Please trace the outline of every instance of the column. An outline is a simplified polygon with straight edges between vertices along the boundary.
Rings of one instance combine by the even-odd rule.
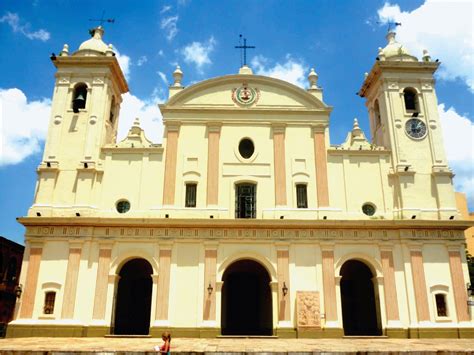
[[[178,145],[179,125],[172,125],[168,124],[166,127],[166,138],[165,171],[164,181],[163,198],[163,205],[174,205],[175,192],[176,176],[177,151]]]
[[[421,250],[411,250],[410,253],[412,272],[413,283],[414,289],[417,312],[418,322],[430,320],[428,302],[427,296],[425,276],[423,263],[423,259]]]
[[[204,291],[203,320],[205,321],[216,320],[216,294],[217,290],[216,281],[216,274],[217,252],[217,248],[206,248],[205,253],[205,261],[204,270],[205,274],[204,279]],[[212,291],[210,294],[207,287],[212,286]]]
[[[70,319],[74,318],[74,312],[77,289],[77,284],[80,264],[81,254],[81,246],[77,245],[71,244],[69,250],[69,254],[64,291],[62,311],[61,318],[66,319]]]
[[[281,125],[273,125],[273,136],[274,158],[275,202],[275,206],[287,206],[286,181],[286,172],[285,161],[286,157],[285,152],[285,126],[280,124]]]
[[[328,179],[327,174],[327,155],[325,137],[325,126],[317,127],[313,127],[314,144],[315,166],[316,173],[317,195],[318,207],[329,207]]]
[[[221,126],[219,125],[213,124],[208,126],[208,155],[207,178],[207,205],[218,205],[219,179],[219,150],[220,134]]]
[[[394,269],[393,254],[391,249],[381,249],[381,256],[383,276],[385,303],[387,321],[400,321],[399,313],[396,285]]]
[[[93,314],[93,319],[98,319],[102,320],[105,319],[106,303],[107,299],[108,281],[108,277],[110,265],[112,246],[110,245],[100,245],[96,284],[94,301]]]
[[[326,322],[333,322],[337,321],[337,310],[336,295],[334,261],[334,252],[332,246],[326,246],[322,248],[322,262],[323,284],[325,314],[325,318]]]
[[[156,306],[156,313],[155,320],[168,320],[169,291],[170,283],[171,252],[171,246],[161,246],[159,254],[159,273]]]
[[[26,278],[24,290],[22,298],[22,302],[20,314],[19,318],[32,318],[34,308],[36,292],[40,266],[42,253],[42,245],[38,245],[34,244],[30,248]]]
[[[458,322],[469,321],[470,319],[468,312],[467,301],[467,295],[466,286],[463,273],[462,266],[461,255],[459,251],[459,247],[449,248],[449,263],[455,302],[456,311]]]
[[[290,289],[289,266],[289,253],[288,246],[277,246],[277,266],[278,288],[278,296],[279,304],[278,321],[290,321]],[[285,296],[283,293],[283,288],[285,285],[289,292]]]

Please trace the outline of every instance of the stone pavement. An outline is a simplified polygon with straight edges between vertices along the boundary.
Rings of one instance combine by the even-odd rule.
[[[288,339],[242,338],[220,338],[206,339],[178,338],[172,340],[172,353],[188,354],[223,353],[304,353],[308,354],[355,353],[371,353],[388,354],[409,353],[424,354],[474,354],[474,341],[470,339],[382,339],[367,338],[341,339]],[[37,355],[46,353],[51,354],[79,353],[83,355],[88,353],[101,354],[117,354],[153,352],[153,347],[161,343],[161,339],[155,338],[9,338],[0,340],[0,354],[31,354]]]

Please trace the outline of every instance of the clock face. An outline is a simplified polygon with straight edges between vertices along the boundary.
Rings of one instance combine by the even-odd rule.
[[[426,126],[424,122],[417,118],[412,118],[407,121],[405,127],[407,134],[411,137],[416,139],[420,139],[424,137],[425,136],[427,131]]]

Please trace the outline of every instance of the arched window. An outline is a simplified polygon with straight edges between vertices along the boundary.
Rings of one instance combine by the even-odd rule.
[[[44,305],[43,310],[44,314],[52,314],[54,313],[54,309],[55,303],[56,292],[52,291],[45,293]]]
[[[415,89],[411,88],[405,88],[403,94],[404,92],[404,97],[405,107],[407,112],[419,112],[418,105],[417,97],[417,93]]]
[[[446,317],[448,316],[446,299],[446,295],[443,293],[438,293],[436,294],[435,295],[436,306],[437,312],[437,316],[440,317]]]
[[[248,183],[236,184],[236,199],[235,218],[256,218],[256,184]]]
[[[80,108],[81,109],[85,109],[86,105],[87,95],[87,85],[84,83],[79,83],[75,86],[72,98],[72,104],[73,112],[78,113]]]
[[[375,129],[376,129],[381,126],[381,122],[380,109],[378,100],[375,100],[374,109],[374,115]]]
[[[17,266],[17,259],[12,257],[9,261],[7,272],[7,281],[14,281],[16,280]]]
[[[307,193],[307,185],[305,184],[297,184],[296,186],[297,204],[297,208],[308,208]]]

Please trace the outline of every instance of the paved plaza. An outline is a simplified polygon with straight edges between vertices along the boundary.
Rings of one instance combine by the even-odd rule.
[[[459,353],[474,354],[474,341],[470,339],[376,339],[372,338],[338,339],[273,339],[243,338],[219,338],[209,339],[179,338],[172,340],[172,353],[273,353],[374,353],[419,353],[454,354]],[[153,347],[162,341],[157,338],[11,338],[7,339],[0,339],[0,352],[4,354],[37,353],[41,352],[56,353],[74,352],[87,353],[130,353],[153,352]]]

